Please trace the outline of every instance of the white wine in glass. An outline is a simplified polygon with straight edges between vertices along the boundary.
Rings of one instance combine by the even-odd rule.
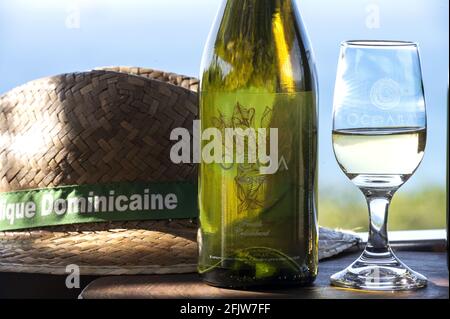
[[[400,186],[409,179],[415,171],[423,159],[426,141],[426,129],[423,127],[395,127],[385,129],[367,128],[340,130],[334,130],[332,136],[335,155],[338,162],[345,174],[358,186],[364,187],[368,183],[376,184],[383,180],[393,186]]]
[[[389,245],[387,226],[389,205],[394,194],[414,173],[423,159],[426,142],[426,112],[419,54],[417,44],[411,42],[391,41],[347,41],[342,44],[335,88],[332,137],[335,156],[342,170],[347,176],[365,195],[369,209],[369,232],[367,245],[361,256],[347,268],[331,276],[331,282],[334,286],[370,290],[405,290],[421,288],[427,286],[427,279],[422,275],[410,269],[397,258]]]

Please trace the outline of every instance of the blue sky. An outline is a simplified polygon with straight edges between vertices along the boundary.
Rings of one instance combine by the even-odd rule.
[[[221,0],[70,0],[1,0],[0,5],[0,94],[16,86],[36,78],[72,71],[79,71],[107,65],[129,65],[155,68],[189,75],[197,76],[204,44]],[[352,39],[386,39],[415,41],[419,43],[421,50],[428,116],[428,142],[424,160],[416,174],[404,187],[405,191],[420,188],[431,183],[445,186],[446,158],[446,133],[448,66],[448,0],[298,0],[297,2],[307,28],[315,53],[319,77],[320,99],[320,187],[324,189],[338,185],[342,189],[354,190],[352,186],[336,164],[331,145],[331,119],[332,99],[340,41]],[[79,11],[79,29],[76,22]]]

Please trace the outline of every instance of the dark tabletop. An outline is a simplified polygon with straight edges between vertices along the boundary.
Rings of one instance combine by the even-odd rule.
[[[123,276],[99,278],[90,283],[80,296],[85,299],[96,298],[148,298],[152,299],[165,298],[290,298],[308,299],[321,298],[336,298],[340,299],[355,298],[406,298],[429,299],[449,299],[449,282],[447,260],[447,254],[440,252],[412,252],[402,251],[397,253],[398,257],[413,269],[427,276],[429,280],[429,284],[427,288],[414,291],[400,292],[368,292],[330,287],[329,282],[330,275],[344,268],[357,258],[359,253],[348,254],[332,259],[320,262],[319,275],[314,285],[310,287],[304,287],[267,291],[241,291],[216,288],[203,284],[196,274],[176,275]]]
[[[79,287],[75,287],[68,289],[66,285],[66,276],[56,275],[35,274],[21,273],[0,273],[0,299],[15,299],[19,298],[34,299],[76,299],[84,288],[91,282],[100,276],[81,276]]]

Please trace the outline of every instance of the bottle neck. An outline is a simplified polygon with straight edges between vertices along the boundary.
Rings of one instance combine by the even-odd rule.
[[[294,0],[224,0],[223,5],[225,8],[229,6],[239,5],[244,9],[243,12],[249,11],[251,10],[255,12],[262,13],[270,11],[279,10],[282,8],[286,9],[287,8],[294,8],[296,4]]]
[[[227,3],[236,2],[242,3],[245,5],[251,5],[255,3],[259,3],[263,6],[271,5],[272,4],[276,4],[280,5],[283,4],[288,3],[292,6],[295,2],[295,0],[224,0],[223,2]]]
[[[269,92],[277,92],[290,93],[307,88],[300,88],[298,79],[304,78],[304,74],[309,73],[302,70],[304,66],[298,57],[304,56],[299,28],[293,0],[227,0],[219,13],[208,48],[210,53],[202,67],[202,78],[208,81],[202,81],[202,90],[206,82],[209,89],[231,91],[241,89],[246,90],[256,88],[264,89]]]

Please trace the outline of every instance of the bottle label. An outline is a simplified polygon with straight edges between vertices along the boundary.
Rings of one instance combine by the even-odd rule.
[[[213,264],[221,263],[221,267],[232,267],[235,262],[252,263],[256,261],[274,263],[285,262],[301,264],[310,250],[308,243],[311,236],[311,230],[315,225],[313,219],[316,166],[316,115],[311,92],[289,93],[285,94],[271,93],[214,93],[208,92],[201,95],[201,120],[202,132],[211,128],[219,130],[222,141],[222,162],[202,162],[200,168],[200,181],[201,259],[200,263]],[[202,138],[202,154],[208,147],[210,141]]]

